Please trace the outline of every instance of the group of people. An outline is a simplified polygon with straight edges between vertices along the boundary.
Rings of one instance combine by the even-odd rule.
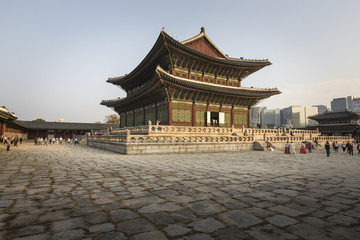
[[[343,153],[348,153],[349,155],[353,155],[354,149],[354,143],[351,143],[349,140],[347,143],[343,142],[341,145],[342,150],[343,148]],[[338,151],[339,145],[337,141],[333,141],[332,145],[333,149],[333,151],[337,153]],[[327,151],[327,157],[331,156],[330,155],[330,149],[331,147],[329,142],[327,141],[325,145],[326,153]],[[360,155],[360,143],[357,143],[356,149],[358,150],[358,155]]]
[[[18,146],[18,142],[20,142],[20,144],[22,144],[23,138],[21,137],[19,138],[16,134],[15,138],[14,136],[8,137],[6,135],[2,135],[0,139],[0,143],[8,145],[7,146],[7,151],[9,151],[12,144],[13,144],[15,148],[16,147]]]
[[[300,153],[302,154],[311,153],[312,151],[312,147],[311,143],[308,143],[302,142],[300,149]],[[293,142],[287,142],[285,145],[285,154],[296,154],[295,146]]]
[[[49,145],[53,144],[62,145],[63,143],[66,144],[66,143],[69,145],[73,144],[75,145],[79,145],[79,142],[77,138],[69,139],[71,138],[63,139],[62,137],[58,138],[52,137],[54,138],[45,138],[39,137],[34,139],[34,144],[37,145]]]

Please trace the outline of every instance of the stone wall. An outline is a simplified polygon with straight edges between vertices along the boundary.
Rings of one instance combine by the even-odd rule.
[[[166,143],[130,143],[118,142],[104,141],[94,140],[88,139],[88,146],[96,147],[124,154],[134,155],[139,154],[158,154],[181,153],[206,153],[227,152],[246,151],[250,151],[254,149],[254,145],[253,142],[243,143],[188,143],[184,142]]]

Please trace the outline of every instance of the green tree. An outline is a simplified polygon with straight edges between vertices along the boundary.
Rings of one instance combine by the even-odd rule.
[[[36,118],[38,119],[33,120],[33,122],[47,122],[45,120],[41,118]]]
[[[118,127],[120,124],[120,116],[116,114],[112,114],[107,116],[106,115],[104,122],[110,124],[116,124]]]

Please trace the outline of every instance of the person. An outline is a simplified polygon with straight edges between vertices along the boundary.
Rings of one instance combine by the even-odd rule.
[[[290,154],[290,145],[288,141],[287,142],[285,145],[285,154]]]
[[[348,149],[349,155],[353,156],[353,144],[351,143],[349,143],[349,145]]]
[[[268,151],[274,151],[274,150],[269,143],[267,146]]]
[[[69,137],[67,141],[69,146],[70,144],[71,146],[71,141]]]
[[[295,150],[295,146],[292,141],[290,144],[290,154],[296,154]]]
[[[14,147],[17,147],[18,140],[18,136],[17,135],[14,139]]]
[[[350,146],[350,142],[348,141],[346,145],[347,153],[349,153]]]
[[[79,142],[77,138],[75,138],[74,141],[74,145],[79,145]]]
[[[345,154],[346,146],[345,142],[344,141],[341,146],[342,146],[343,151]]]
[[[330,155],[330,145],[328,141],[327,141],[325,145],[326,153],[327,153],[327,157],[331,156]]]
[[[358,154],[359,156],[360,153],[360,144],[359,142],[357,146]]]
[[[45,136],[43,143],[43,144],[47,146],[47,138]]]
[[[59,145],[62,145],[62,140],[63,140],[61,136],[59,139]]]
[[[11,142],[10,138],[7,138],[6,141],[7,147],[7,151],[11,150],[10,149]]]
[[[35,136],[34,140],[34,144],[37,145],[37,138]]]
[[[308,144],[308,153],[311,153],[312,151],[312,145],[310,141]]]
[[[339,145],[337,141],[335,141],[335,150],[336,154],[338,151]]]
[[[304,142],[302,142],[300,150],[300,153],[305,154],[307,153],[306,147]]]
[[[22,144],[23,138],[21,136],[19,140],[20,142],[20,144]]]
[[[333,150],[334,152],[335,150],[335,142],[334,140],[332,144]]]

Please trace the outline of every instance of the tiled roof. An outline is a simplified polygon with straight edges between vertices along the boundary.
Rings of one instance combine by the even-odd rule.
[[[48,130],[86,130],[84,131],[97,130],[106,129],[111,126],[112,128],[116,128],[117,126],[113,124],[105,124],[85,123],[64,122],[44,122],[24,121],[20,120],[17,122],[19,122],[29,129]]]
[[[355,118],[360,119],[360,114],[355,112],[352,112],[347,110],[344,110],[340,111],[331,111],[325,112],[321,114],[308,117],[309,118],[315,120],[322,120],[331,119],[348,118]]]

